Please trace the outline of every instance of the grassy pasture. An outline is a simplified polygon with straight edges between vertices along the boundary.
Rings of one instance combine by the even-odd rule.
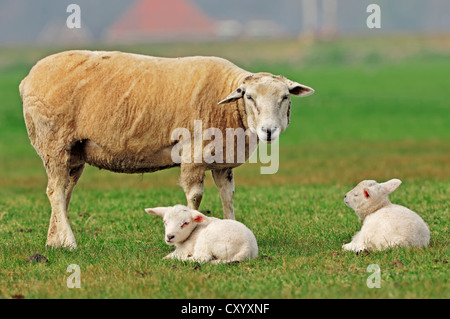
[[[163,243],[163,226],[160,220],[144,213],[143,208],[185,203],[184,193],[177,185],[178,169],[142,175],[116,174],[87,167],[74,192],[69,213],[71,224],[79,247],[77,251],[53,250],[44,246],[51,209],[45,194],[46,178],[42,164],[29,142],[23,121],[18,85],[36,59],[60,49],[24,48],[3,48],[0,53],[0,298],[22,295],[26,298],[449,298],[448,270],[450,158],[449,100],[450,38],[402,38],[356,39],[310,43],[291,41],[272,43],[253,43],[140,46],[113,48],[156,55],[222,55],[253,71],[266,71],[286,76],[316,89],[316,95],[303,99],[293,99],[291,124],[280,140],[280,168],[275,175],[259,175],[260,164],[246,164],[235,170],[236,187],[235,206],[237,218],[255,232],[261,253],[258,259],[238,264],[213,266],[161,260],[172,249]],[[431,243],[428,249],[399,249],[358,255],[340,250],[360,227],[355,214],[343,204],[343,194],[363,179],[387,180],[394,177],[402,179],[403,185],[390,196],[393,202],[405,205],[419,213],[431,228]],[[221,202],[208,173],[201,209],[210,209],[215,217],[221,217]],[[70,289],[66,287],[67,267],[76,263],[81,269],[81,289]],[[381,271],[381,289],[369,289],[366,285],[369,264],[379,264]],[[46,264],[27,264],[27,257],[36,253],[44,255],[51,261]]]

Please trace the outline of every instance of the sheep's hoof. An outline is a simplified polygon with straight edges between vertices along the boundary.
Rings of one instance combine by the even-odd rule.
[[[62,240],[57,236],[52,237],[54,238],[48,238],[46,243],[46,247],[47,246],[51,248],[68,248],[66,249],[72,250],[77,249],[77,245],[75,239],[71,240],[65,239],[67,240]]]
[[[46,243],[46,246],[50,248],[57,249],[62,248],[70,250],[75,250],[77,249],[77,245],[76,243],[68,244],[52,244]]]

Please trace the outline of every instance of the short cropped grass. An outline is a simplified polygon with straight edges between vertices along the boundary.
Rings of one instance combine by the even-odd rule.
[[[237,219],[253,230],[259,245],[259,257],[251,261],[227,265],[205,265],[161,259],[172,250],[163,241],[164,230],[161,220],[144,212],[144,207],[163,206],[185,203],[184,193],[177,185],[179,170],[175,169],[145,175],[122,175],[87,167],[74,193],[69,212],[70,220],[79,248],[75,251],[45,248],[45,242],[51,207],[45,194],[46,178],[42,164],[29,142],[23,121],[21,104],[17,86],[31,66],[25,57],[42,51],[24,50],[15,63],[2,67],[0,76],[0,298],[319,298],[449,298],[448,270],[449,248],[450,129],[448,123],[450,92],[448,88],[449,56],[424,52],[398,60],[385,58],[380,49],[374,53],[359,42],[347,40],[339,43],[328,42],[315,44],[301,57],[299,66],[288,61],[242,60],[242,64],[253,71],[267,71],[285,76],[314,87],[317,94],[304,99],[293,99],[291,125],[281,137],[279,171],[272,175],[260,175],[260,164],[246,164],[235,170],[236,185],[235,206]],[[410,248],[358,254],[342,251],[342,247],[360,227],[357,217],[343,202],[343,195],[362,179],[386,180],[396,177],[404,182],[391,196],[392,201],[409,207],[421,215],[431,229],[431,243],[427,249]],[[220,198],[208,172],[201,209],[211,210],[211,216],[222,217]],[[66,284],[68,276],[67,267],[72,264],[80,265],[82,289],[69,289]],[[366,283],[370,274],[366,267],[375,263],[381,268],[381,288],[368,288]],[[36,253],[47,256],[49,263],[28,263],[28,257]],[[348,57],[352,47],[365,47],[356,62]],[[152,54],[151,47],[136,47],[129,49]],[[290,42],[281,52],[296,52]],[[390,39],[376,42],[382,47],[392,43]],[[12,59],[8,50],[0,55]],[[240,44],[248,49],[252,44]]]

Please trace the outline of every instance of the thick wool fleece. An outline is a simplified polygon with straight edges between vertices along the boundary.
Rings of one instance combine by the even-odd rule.
[[[79,155],[72,150],[73,162],[77,156],[92,165],[114,171],[132,173],[153,171],[175,165],[171,159],[170,152],[174,143],[171,139],[171,132],[176,128],[186,128],[193,132],[194,120],[202,120],[204,128],[213,127],[221,129],[225,140],[225,128],[247,128],[242,100],[224,105],[216,105],[240,84],[250,73],[221,58],[211,57],[163,58],[116,52],[68,51],[46,57],[37,63],[20,85],[20,92],[23,100],[25,121],[32,144],[44,160],[47,153],[70,148],[81,142]]]

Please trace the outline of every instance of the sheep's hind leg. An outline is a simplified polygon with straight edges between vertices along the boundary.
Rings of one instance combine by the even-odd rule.
[[[66,211],[68,211],[69,206],[73,190],[82,174],[84,170],[85,165],[85,161],[83,155],[83,141],[74,145],[71,150],[70,154],[69,175],[69,181],[68,185],[65,190],[66,206]]]
[[[228,168],[226,169],[216,170],[212,170],[212,175],[216,186],[219,192],[221,198],[223,210],[223,217],[226,219],[230,219],[235,220],[233,200],[235,188],[232,168]]]
[[[69,166],[68,164],[70,155],[66,151],[62,151],[62,153],[56,156],[49,157],[44,160],[48,178],[47,193],[52,209],[46,245],[56,248],[59,247],[64,247],[72,249],[76,249],[77,247],[75,239],[69,223],[67,212],[68,203],[74,184],[70,177]],[[70,186],[70,192],[67,191]]]
[[[65,193],[66,207],[66,211],[68,211],[69,206],[73,190],[78,181],[81,176],[84,169],[85,163],[81,165],[73,168],[71,168],[69,175],[69,183],[66,189]]]

